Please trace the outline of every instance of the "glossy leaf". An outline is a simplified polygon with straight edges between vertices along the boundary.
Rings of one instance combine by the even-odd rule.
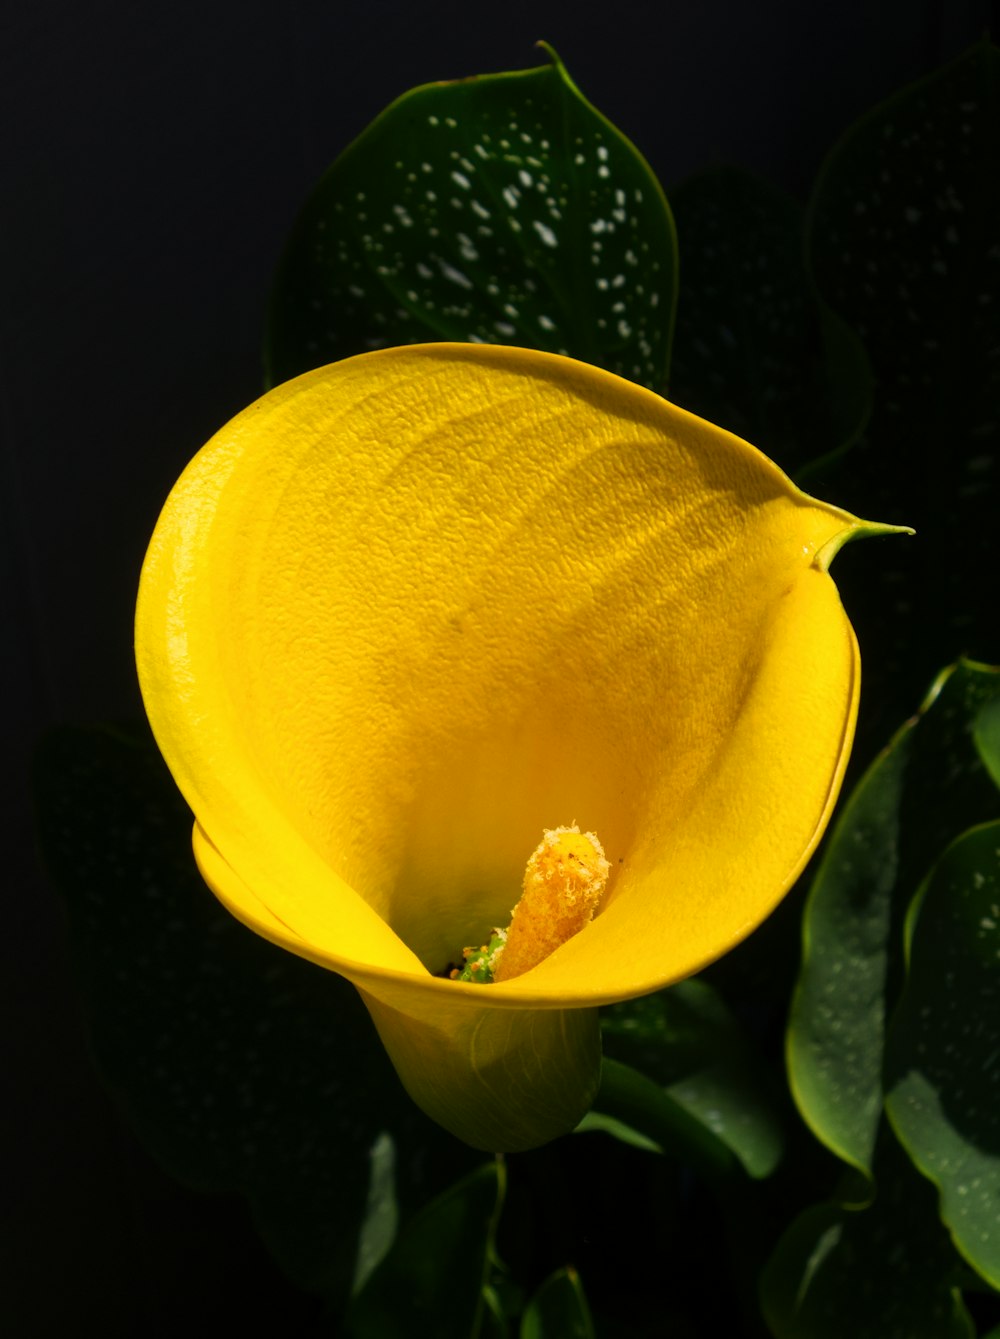
[[[920,542],[891,549],[875,574],[845,562],[844,596],[866,651],[866,711],[888,729],[901,692],[916,695],[937,666],[962,653],[992,661],[1000,659],[995,519],[1000,507],[1000,459],[997,452],[997,404],[1000,397],[1000,261],[997,250],[1000,218],[1000,52],[984,41],[942,70],[898,93],[857,123],[831,153],[816,188],[810,211],[809,248],[814,276],[823,297],[858,333],[866,346],[876,383],[872,417],[861,444],[822,485],[845,506],[859,505],[915,526]]]
[[[861,431],[870,407],[871,379],[864,348],[857,336],[820,300],[808,278],[804,259],[802,206],[766,181],[746,171],[727,167],[704,171],[671,189],[671,202],[683,264],[671,374],[671,397],[685,407],[757,444],[796,478],[812,477],[820,457],[849,445]]]
[[[968,831],[950,847],[915,900],[908,923],[908,980],[890,1032],[886,1061],[887,1111],[894,1129],[916,1164],[941,1191],[941,1214],[963,1256],[995,1286],[1000,1288],[1000,913],[1000,821]]]
[[[656,178],[631,143],[582,97],[555,55],[546,67],[417,87],[389,106],[331,166],[297,221],[278,274],[271,309],[266,357],[272,384],[317,366],[374,348],[438,340],[513,344],[569,354],[659,390],[665,385],[675,304],[676,244],[670,211]]]
[[[881,1072],[894,891],[898,872],[899,809],[913,726],[908,725],[865,775],[842,810],[811,891],[803,920],[804,959],[792,1007],[788,1036],[788,1068],[793,1094],[804,1118],[820,1139],[844,1160],[869,1172],[882,1105]]]
[[[982,707],[1000,693],[1000,671],[964,661],[940,677],[917,717],[907,723],[861,779],[836,822],[809,894],[803,922],[804,956],[788,1029],[789,1079],[800,1111],[818,1138],[847,1162],[869,1173],[882,1106],[882,1063],[887,1016],[901,982],[901,935],[905,910],[924,873],[967,822],[991,817],[996,807],[995,791],[970,737]]]
[[[958,1289],[959,1262],[935,1214],[932,1190],[889,1143],[879,1151],[877,1197],[869,1207],[854,1210],[835,1203],[816,1205],[799,1216],[781,1238],[760,1279],[763,1312],[775,1339],[954,1339],[974,1339],[974,1330]]]
[[[525,1311],[520,1328],[520,1339],[594,1339],[593,1323],[579,1276],[574,1269],[568,1267],[553,1274],[536,1292]]]
[[[439,1195],[402,1230],[393,1247],[352,1302],[346,1317],[346,1332],[357,1339],[434,1339],[446,1333],[478,1339],[486,1311],[492,1311],[482,1294],[492,1262],[493,1240],[504,1193],[502,1163],[485,1165]]]
[[[652,1151],[666,1152],[688,1163],[709,1179],[732,1176],[738,1166],[735,1156],[721,1139],[660,1085],[637,1070],[616,1060],[604,1058],[601,1083],[592,1110],[577,1128],[581,1132],[603,1131],[636,1148],[653,1146]]]
[[[244,930],[205,891],[190,854],[190,816],[145,729],[102,728],[61,730],[46,739],[36,766],[40,836],[50,874],[66,900],[76,963],[99,1065],[143,1143],[181,1182],[208,1189],[240,1189],[250,1199],[261,1233],[283,1268],[301,1286],[326,1293],[334,1304],[346,1298],[352,1280],[368,1273],[393,1236],[393,1213],[409,1214],[433,1194],[439,1177],[459,1175],[474,1158],[406,1102],[356,993],[340,979],[294,958]]]
[[[772,1077],[751,1041],[718,994],[704,981],[692,980],[647,997],[607,1007],[602,1013],[602,1031],[606,1056],[629,1063],[662,1088],[664,1097],[696,1120],[733,1153],[751,1177],[766,1177],[774,1170],[783,1152],[784,1134]],[[594,1109],[603,1113],[600,1094]],[[683,1150],[674,1146],[669,1150],[683,1157]],[[664,1112],[666,1106],[658,1100],[657,1109]]]

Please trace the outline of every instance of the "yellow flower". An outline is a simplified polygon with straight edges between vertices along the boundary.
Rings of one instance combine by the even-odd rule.
[[[815,848],[838,791],[852,738],[860,677],[856,641],[826,566],[843,541],[874,528],[804,495],[756,449],[622,379],[564,358],[509,348],[439,344],[374,352],[313,372],[273,390],[232,421],[195,457],[169,497],[145,559],[137,617],[137,657],[144,700],[161,749],[195,815],[194,851],[205,880],[236,916],[269,939],[350,979],[359,989],[407,1091],[433,1118],[478,1148],[525,1149],[573,1127],[594,1096],[600,1061],[596,1006],[654,990],[690,975],[737,943],[772,910]],[[447,980],[447,966],[507,921],[541,831],[569,823],[598,834],[612,870],[596,919],[528,972],[488,986]]]

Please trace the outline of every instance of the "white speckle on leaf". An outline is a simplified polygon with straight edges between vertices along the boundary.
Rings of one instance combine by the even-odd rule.
[[[473,284],[465,274],[451,265],[445,259],[438,257],[436,261],[443,277],[456,284],[466,289],[472,290]]]

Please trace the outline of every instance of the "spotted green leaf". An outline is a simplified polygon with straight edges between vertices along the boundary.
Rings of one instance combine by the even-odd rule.
[[[883,1100],[882,1074],[886,1021],[902,979],[902,927],[907,905],[926,872],[953,838],[971,822],[989,819],[996,811],[996,793],[971,736],[984,705],[1000,696],[1000,670],[965,661],[940,676],[918,715],[906,723],[858,783],[834,827],[810,891],[803,919],[804,958],[792,1005],[787,1042],[789,1078],[799,1110],[816,1135],[840,1158],[869,1174]]]
[[[914,1162],[940,1189],[942,1215],[960,1252],[996,1287],[1000,1287],[1000,916],[1000,821],[964,833],[948,850],[916,898],[907,925],[908,978],[889,1036],[886,1069],[886,1107],[892,1125]]]
[[[676,245],[671,214],[658,182],[635,148],[581,96],[554,52],[550,64],[539,68],[417,87],[389,106],[335,162],[319,184],[295,226],[276,279],[267,338],[267,365],[272,383],[342,357],[389,345],[441,340],[514,344],[567,353],[659,390],[665,383],[675,303]]]

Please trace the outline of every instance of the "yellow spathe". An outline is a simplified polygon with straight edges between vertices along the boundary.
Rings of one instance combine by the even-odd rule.
[[[573,1126],[593,1096],[599,1063],[595,1005],[650,991],[693,973],[745,937],[779,902],[815,846],[835,800],[852,738],[860,677],[856,641],[826,567],[841,542],[871,528],[800,493],[777,467],[741,440],[612,375],[562,357],[508,348],[439,344],[373,352],[307,374],[270,392],[225,426],[192,461],[167,500],[144,563],[137,617],[137,657],[142,690],[157,741],[196,818],[195,851],[205,879],[236,916],[278,944],[346,976],[360,988],[406,1088],[435,1119],[481,1148],[527,1148]],[[508,918],[539,830],[569,821],[600,835],[612,872],[598,917],[529,972],[487,987],[432,976]]]

